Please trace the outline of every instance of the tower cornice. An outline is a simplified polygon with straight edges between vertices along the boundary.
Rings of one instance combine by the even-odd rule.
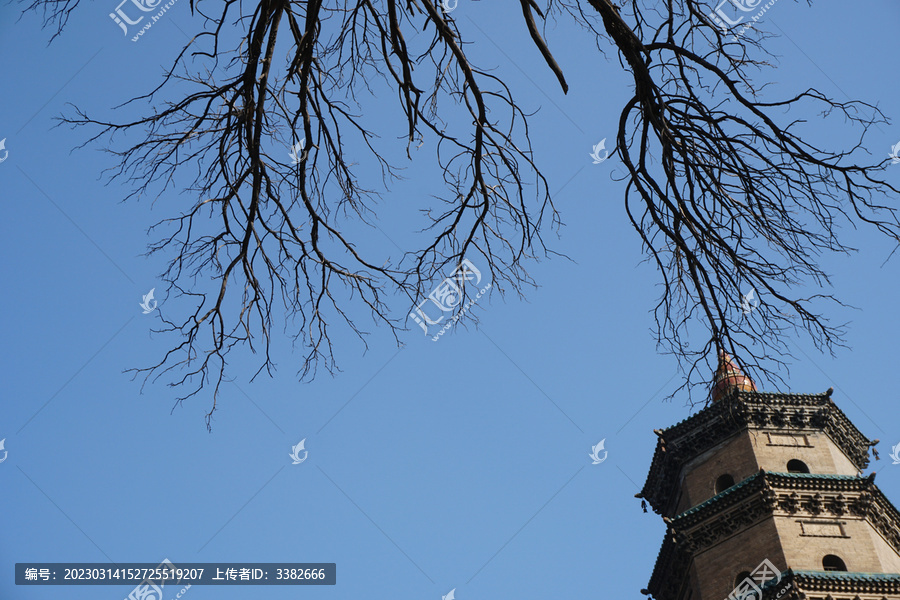
[[[790,586],[790,594],[782,596],[781,600],[789,599],[794,600],[834,600],[834,594],[839,594],[841,597],[880,600],[888,596],[900,596],[900,573],[870,573],[827,571],[808,571],[787,569],[782,575],[781,580],[776,584],[763,589],[763,600],[773,600],[778,591]]]
[[[784,394],[746,391],[735,389],[728,395],[681,422],[664,430],[656,430],[658,438],[651,466],[644,487],[637,496],[646,500],[657,513],[671,516],[676,500],[677,485],[682,467],[689,461],[746,429],[769,429],[796,432],[813,431],[824,432],[841,450],[859,471],[865,470],[869,462],[868,450],[873,443],[860,432],[830,398],[830,391],[822,394]]]
[[[781,473],[761,471],[703,503],[667,521],[669,527],[647,588],[656,600],[677,600],[681,595],[691,558],[726,539],[771,517],[792,517],[812,525],[824,523],[839,527],[842,520],[858,519],[866,521],[900,554],[900,513],[874,484],[874,475],[863,477],[836,475]]]

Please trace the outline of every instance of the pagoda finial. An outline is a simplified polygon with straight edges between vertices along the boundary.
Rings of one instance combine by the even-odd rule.
[[[720,349],[718,367],[715,373],[710,396],[713,403],[719,401],[735,388],[742,391],[756,391],[756,387],[752,380],[742,372],[740,368],[735,364],[731,356]]]

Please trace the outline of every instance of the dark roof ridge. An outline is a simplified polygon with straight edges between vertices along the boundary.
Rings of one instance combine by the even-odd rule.
[[[734,390],[718,402],[705,407],[692,415],[662,430],[663,436],[669,432],[676,433],[676,429],[683,429],[685,425],[703,415],[711,415],[715,412],[725,412],[724,408],[739,399],[776,400],[775,404],[796,404],[800,402],[790,402],[784,400],[817,400],[816,404],[821,405],[831,404],[836,409],[837,405],[830,401],[831,396],[827,391],[815,394],[791,394],[787,393]],[[714,408],[719,408],[719,411],[713,411]],[[674,441],[673,437],[666,441]],[[773,404],[771,401],[766,404]]]
[[[750,392],[736,389],[720,400],[665,430],[654,430],[658,438],[648,474],[641,490],[636,496],[647,500],[656,513],[671,515],[673,498],[672,492],[678,472],[685,463],[705,451],[725,442],[733,436],[749,428],[757,430],[773,428],[790,432],[809,430],[823,431],[861,472],[869,465],[869,448],[874,444],[849,419],[831,399],[831,390],[818,394],[789,394],[777,392]]]
[[[761,470],[703,502],[682,512],[667,522],[672,526],[677,522],[700,512],[708,507],[721,502],[730,496],[734,496],[742,490],[747,490],[747,495],[752,493],[751,487],[761,476],[764,480],[761,485],[777,483],[779,479],[799,479],[837,481],[850,481],[859,482],[867,487],[874,482],[875,472],[866,476],[856,475],[827,474],[813,473],[791,473]],[[897,516],[900,522],[900,512]]]

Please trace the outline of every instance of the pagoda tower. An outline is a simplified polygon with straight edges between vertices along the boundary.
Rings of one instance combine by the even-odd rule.
[[[869,450],[876,444],[861,433],[831,399],[833,389],[821,394],[761,393],[726,354],[721,356],[711,391],[711,403],[693,416],[664,430],[655,430],[658,440],[645,485],[639,495],[669,526],[647,588],[641,591],[656,600],[900,600],[900,514],[874,483],[875,475],[861,476],[869,461]]]

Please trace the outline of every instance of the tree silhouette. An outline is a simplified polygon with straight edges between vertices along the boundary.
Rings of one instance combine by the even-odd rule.
[[[213,383],[211,416],[230,352],[238,344],[262,351],[260,371],[271,371],[271,333],[283,310],[305,352],[299,376],[313,377],[318,366],[333,370],[332,328],[337,321],[365,336],[350,312],[361,306],[397,337],[407,310],[391,311],[386,296],[399,292],[413,303],[427,294],[436,276],[469,257],[486,266],[499,293],[533,284],[523,265],[548,251],[541,234],[560,223],[543,173],[533,159],[527,116],[500,75],[475,65],[466,55],[466,41],[451,13],[434,0],[190,2],[200,24],[156,89],[131,101],[154,103],[142,117],[117,123],[76,109],[64,121],[93,128],[88,141],[102,140],[118,160],[111,176],[133,184],[131,198],[148,192],[149,186],[175,187],[175,173],[190,172],[192,207],[153,226],[165,231],[149,251],[170,253],[165,278],[172,292],[192,299],[196,309],[164,324],[179,339],[157,364],[136,371],[156,378],[168,372],[187,398]],[[721,350],[738,357],[748,370],[778,380],[789,331],[804,329],[821,350],[842,344],[842,329],[813,311],[816,300],[838,301],[830,294],[796,295],[803,285],[829,281],[817,258],[825,251],[848,252],[836,233],[840,222],[863,223],[900,240],[897,208],[880,204],[878,198],[899,191],[877,175],[887,162],[855,162],[867,128],[885,119],[876,107],[857,101],[839,102],[812,88],[780,100],[763,99],[751,76],[766,65],[765,34],[740,25],[712,5],[690,0],[663,3],[551,0],[544,9],[533,0],[520,0],[523,25],[565,94],[569,87],[537,24],[551,17],[572,19],[597,39],[598,49],[613,48],[634,80],[634,93],[621,109],[615,150],[627,169],[625,201],[630,221],[660,274],[663,292],[655,308],[655,333],[663,351],[675,354],[687,374],[683,388],[705,381]],[[367,255],[349,232],[353,223],[371,224],[376,193],[347,155],[365,153],[380,166],[385,186],[398,176],[398,160],[388,158],[358,99],[370,93],[374,82],[386,82],[395,93],[407,152],[426,141],[434,146],[444,185],[434,187],[440,207],[423,212],[429,242],[393,261]],[[839,114],[862,130],[859,144],[831,152],[803,140],[799,131],[806,115]],[[56,37],[79,0],[34,0],[28,9],[39,11]],[[296,149],[296,161],[265,152],[270,140]],[[749,311],[735,299],[747,288],[756,290],[759,304]],[[688,327],[703,326],[706,337],[698,347],[686,344]],[[749,16],[762,0],[734,0],[735,6]],[[141,139],[119,148],[111,138],[121,132]],[[218,281],[213,287],[196,283],[205,277]],[[142,0],[149,10],[162,0]]]

